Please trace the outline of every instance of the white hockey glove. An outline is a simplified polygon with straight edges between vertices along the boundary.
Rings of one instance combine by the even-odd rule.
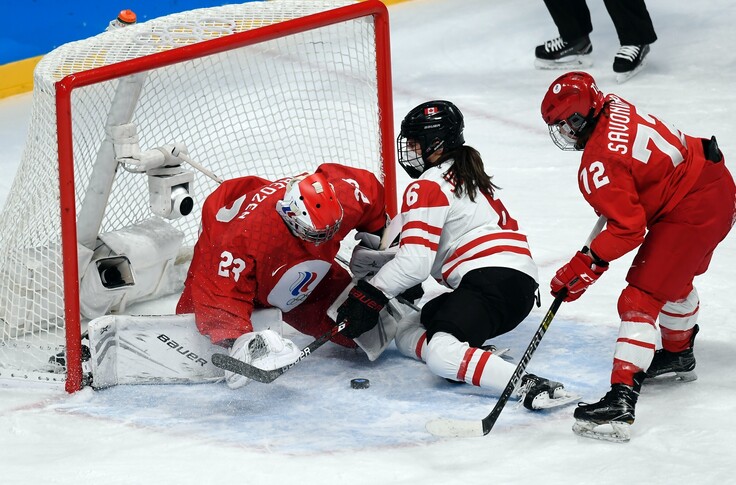
[[[398,246],[394,246],[384,250],[379,250],[380,238],[374,234],[366,233],[358,233],[355,238],[361,242],[354,247],[350,262],[350,270],[354,277],[358,279],[362,279],[373,275],[379,271],[387,262],[394,258],[398,250]]]
[[[300,350],[291,340],[283,338],[273,330],[268,329],[258,332],[253,332],[242,335],[236,340],[229,352],[230,356],[264,370],[271,370],[291,364],[299,358]],[[225,379],[229,389],[238,389],[248,384],[252,380],[247,377],[227,371],[225,371]]]

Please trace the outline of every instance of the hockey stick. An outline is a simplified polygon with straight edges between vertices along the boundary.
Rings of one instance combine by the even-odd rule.
[[[316,339],[301,350],[298,359],[290,364],[273,370],[264,370],[225,354],[217,353],[213,354],[211,360],[213,365],[224,370],[242,375],[262,383],[270,383],[311,354],[315,350],[334,337],[349,325],[349,321],[344,321],[332,328],[326,333]],[[399,295],[396,299],[416,311],[421,311],[414,303]],[[349,270],[349,262],[339,255],[336,255],[335,259]]]
[[[433,435],[443,437],[479,437],[487,435],[492,429],[506,404],[516,388],[527,366],[553,319],[556,313],[567,294],[568,290],[564,289],[558,293],[526,350],[519,362],[511,378],[491,412],[484,419],[477,421],[448,419],[442,418],[429,421],[426,425],[426,429]],[[606,221],[605,217],[600,216],[589,236],[584,246],[583,251],[587,250],[588,246],[602,229]]]
[[[225,354],[217,353],[213,354],[211,360],[213,365],[224,370],[242,375],[262,383],[270,383],[303,360],[318,348],[344,330],[349,325],[349,321],[344,321],[336,326],[331,328],[328,332],[319,337],[305,347],[301,349],[298,359],[291,364],[271,370],[264,370]],[[412,303],[402,297],[397,297],[398,300],[418,311],[419,309]]]

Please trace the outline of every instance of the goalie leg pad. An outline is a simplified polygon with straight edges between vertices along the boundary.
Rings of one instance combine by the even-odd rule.
[[[379,314],[379,320],[376,326],[354,339],[355,343],[365,352],[370,361],[374,361],[378,358],[394,339],[396,335],[398,327],[397,321],[390,308],[393,304],[392,300],[387,305]]]
[[[212,364],[209,356],[221,350],[197,331],[193,314],[150,316],[109,315],[92,320],[88,326],[92,383],[94,388],[103,388],[121,384],[201,383],[217,381],[223,379],[223,371]]]
[[[422,361],[426,361],[427,347],[426,329],[422,325],[420,321],[421,316],[420,312],[414,312],[405,317],[399,322],[398,329],[396,336],[396,345],[399,351],[404,355]]]

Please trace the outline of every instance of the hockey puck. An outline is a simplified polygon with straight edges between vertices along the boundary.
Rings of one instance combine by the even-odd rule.
[[[370,387],[370,382],[368,379],[362,378],[356,378],[351,380],[350,385],[351,383],[351,388],[356,389],[366,389]]]

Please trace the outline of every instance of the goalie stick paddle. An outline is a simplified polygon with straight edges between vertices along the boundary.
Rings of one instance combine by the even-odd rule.
[[[288,365],[271,370],[264,370],[224,354],[217,353],[213,354],[211,360],[214,365],[224,370],[242,375],[259,382],[266,383],[272,382],[281,375],[307,357],[318,348],[331,339],[348,326],[348,322],[344,321],[303,348],[302,348],[299,356],[296,361]]]
[[[443,437],[479,437],[487,435],[492,429],[511,395],[512,395],[528,364],[567,294],[568,290],[564,289],[558,293],[518,364],[511,378],[491,412],[481,420],[462,420],[442,418],[429,421],[426,425],[426,429],[433,435]],[[591,242],[601,231],[606,222],[605,216],[600,216],[584,245],[583,251],[587,250]]]

